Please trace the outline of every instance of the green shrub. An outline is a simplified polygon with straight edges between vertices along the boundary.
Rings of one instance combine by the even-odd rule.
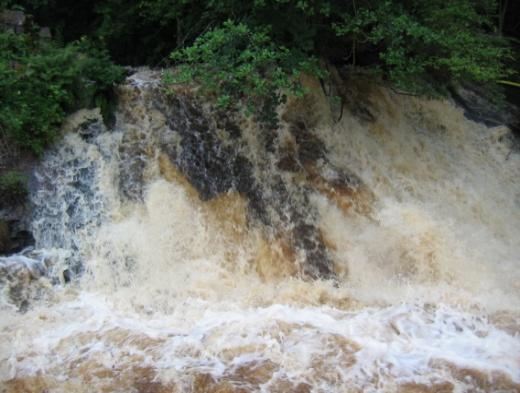
[[[195,24],[195,28],[204,29],[191,45],[175,51],[171,57],[182,71],[168,82],[195,81],[206,91],[216,92],[220,105],[243,105],[272,122],[274,107],[284,99],[283,93],[302,93],[296,79],[303,70],[322,76],[315,59],[322,59],[340,66],[362,67],[390,82],[394,87],[411,92],[432,95],[446,94],[450,85],[466,81],[490,85],[488,91],[495,95],[497,81],[514,73],[505,64],[513,56],[506,40],[498,35],[495,16],[497,7],[495,0],[416,0],[403,2],[395,0],[358,0],[354,2],[331,0],[258,0],[251,2],[232,0],[200,2],[190,10],[206,23]],[[177,7],[172,15],[165,13],[167,2],[163,0],[148,0],[144,2],[148,10],[156,6],[171,23],[186,10]],[[227,21],[222,23],[223,17],[232,14],[237,22]],[[208,30],[208,26],[217,26]]]
[[[100,103],[102,97],[108,94],[113,84],[122,78],[122,69],[111,62],[107,53],[92,46],[85,39],[62,47],[48,40],[37,40],[27,34],[17,35],[10,33],[0,33],[0,131],[7,137],[22,147],[40,154],[46,145],[53,141],[63,120],[68,113],[81,107],[90,106]]]
[[[417,0],[406,2],[381,0],[372,2],[361,2],[358,10],[353,13],[344,14],[341,22],[332,24],[338,36],[344,37],[351,42],[352,51],[356,51],[356,44],[377,53],[377,61],[373,64],[398,88],[421,93],[445,93],[448,84],[460,81],[472,81],[480,83],[493,83],[505,76],[510,75],[514,72],[505,66],[504,60],[512,58],[512,52],[504,39],[493,32],[493,18],[494,1],[446,0]]]
[[[267,28],[251,28],[245,24],[227,21],[221,27],[213,29],[197,38],[192,46],[174,52],[171,56],[172,60],[180,64],[177,72],[164,79],[167,84],[194,82],[198,83],[205,94],[215,94],[217,98],[217,105],[224,108],[236,107],[244,109],[247,114],[254,115],[262,122],[274,127],[277,122],[276,107],[286,99],[286,93],[302,95],[304,90],[300,83],[301,72],[322,75],[316,60],[297,50],[290,50],[283,46],[273,43]]]
[[[318,74],[315,58],[340,67],[355,66],[380,77],[397,88],[411,92],[435,95],[446,93],[451,84],[470,82],[485,86],[488,91],[496,91],[496,80],[510,79],[515,65],[507,39],[501,35],[516,30],[518,2],[490,0],[357,0],[353,1],[333,0],[177,0],[80,0],[73,2],[62,0],[0,0],[0,4],[22,8],[34,14],[36,22],[51,27],[56,36],[71,40],[84,36],[104,42],[109,49],[112,57],[125,64],[163,66],[168,55],[174,50],[174,63],[186,66],[174,80],[190,79],[200,83],[205,91],[217,94],[221,105],[242,106],[261,113],[263,117],[272,118],[272,106],[283,98],[283,92],[299,91],[294,77],[310,64],[314,74]],[[52,117],[57,111],[50,107],[47,116]],[[252,71],[250,79],[242,74],[246,70]],[[237,86],[242,83],[244,91],[240,92]],[[266,78],[264,83],[254,78]]]

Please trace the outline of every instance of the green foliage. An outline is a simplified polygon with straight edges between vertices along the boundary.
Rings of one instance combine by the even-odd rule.
[[[153,66],[164,65],[171,51],[180,47],[185,43],[191,43],[208,25],[211,20],[215,21],[219,17],[205,11],[206,2],[187,0],[125,0],[99,0],[94,2],[92,7],[96,12],[92,19],[97,19],[100,23],[89,33],[104,42],[115,60],[123,64],[140,65],[147,64]]]
[[[319,58],[336,64],[360,66],[382,76],[397,88],[411,92],[433,95],[445,94],[451,84],[468,81],[491,85],[513,73],[505,64],[513,56],[505,40],[496,34],[493,16],[497,6],[494,0],[416,0],[403,2],[395,0],[359,0],[352,2],[333,0],[256,0],[252,2],[241,2],[234,0],[209,0],[200,2],[193,8],[201,20],[207,20],[210,14],[217,27],[202,33],[191,46],[174,52],[172,59],[182,67],[175,82],[192,80],[201,84],[204,90],[216,92],[221,106],[239,102],[250,108],[258,108],[265,113],[271,113],[284,96],[278,96],[280,90],[287,92],[300,92],[295,83],[297,76],[311,64],[312,74],[319,74],[315,59]],[[157,9],[163,9],[165,1],[147,0],[147,7],[151,10],[153,4],[161,4]],[[232,13],[236,22],[221,22]]]
[[[316,64],[315,58],[342,67],[362,67],[402,90],[436,95],[446,93],[450,85],[467,81],[488,85],[491,92],[497,80],[511,79],[515,65],[510,47],[501,33],[516,31],[518,5],[514,2],[491,0],[356,0],[352,1],[334,0],[177,0],[80,0],[72,2],[65,0],[0,0],[12,8],[17,6],[34,13],[37,23],[51,26],[55,35],[69,41],[77,40],[84,35],[104,43],[115,60],[123,64],[165,66],[169,54],[174,51],[174,64],[186,66],[176,78],[192,79],[203,85],[203,90],[214,91],[220,104],[259,108],[265,113],[272,112],[272,106],[283,97],[279,91],[290,92],[296,75],[304,69],[304,62]],[[244,44],[244,40],[267,35],[270,40]],[[250,79],[240,74],[248,65],[252,73]],[[254,81],[254,77],[268,80],[262,83]],[[272,57],[269,61],[263,57],[268,51]],[[239,93],[241,82],[244,87]]]
[[[493,82],[513,72],[504,66],[504,60],[512,56],[512,52],[507,46],[505,40],[492,33],[491,15],[486,13],[493,7],[490,1],[483,1],[480,8],[478,2],[466,0],[456,0],[447,2],[442,0],[416,0],[412,3],[384,0],[367,4],[356,11],[354,15],[346,14],[342,16],[342,22],[333,24],[337,35],[348,38],[354,47],[358,43],[376,48],[379,60],[376,64],[396,87],[422,93],[442,93],[447,84],[456,81],[468,80],[482,83]]]
[[[28,180],[27,176],[17,171],[9,171],[0,175],[0,200],[2,204],[11,204],[24,201],[28,193],[28,186],[27,184]]]
[[[28,35],[16,35],[9,33],[0,33],[0,131],[20,146],[40,154],[46,145],[54,139],[66,114],[81,107],[90,106],[100,101],[102,97],[108,93],[113,84],[121,79],[122,71],[109,60],[107,53],[93,47],[85,40],[77,42],[61,47],[52,42],[36,40]]]
[[[167,84],[193,82],[199,83],[203,92],[217,95],[217,105],[224,108],[239,106],[245,109],[246,113],[255,115],[263,122],[275,127],[277,119],[276,107],[286,99],[286,93],[301,95],[305,92],[300,83],[300,74],[304,72],[322,76],[316,60],[296,50],[290,50],[283,46],[273,43],[267,28],[251,28],[245,24],[226,21],[223,25],[200,36],[191,47],[176,51],[171,56],[172,61],[180,63],[177,73],[166,79]]]

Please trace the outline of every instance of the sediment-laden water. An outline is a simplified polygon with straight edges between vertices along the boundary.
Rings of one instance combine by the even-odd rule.
[[[313,94],[280,108],[281,127],[269,130],[238,114],[221,112],[186,88],[169,97],[161,91],[158,72],[142,71],[130,77],[120,88],[116,127],[106,130],[95,111],[83,111],[68,121],[63,139],[47,153],[35,174],[36,186],[31,196],[36,249],[0,259],[0,392],[497,392],[520,392],[520,156],[506,127],[490,128],[468,120],[452,103],[400,95],[358,79],[336,88],[343,97],[344,110],[319,85],[307,80]]]

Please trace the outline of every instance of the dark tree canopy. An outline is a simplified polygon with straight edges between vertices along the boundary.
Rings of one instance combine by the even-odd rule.
[[[517,46],[520,27],[516,17],[520,11],[517,2],[489,0],[255,0],[80,0],[72,2],[64,0],[0,0],[0,7],[23,10],[32,15],[36,25],[49,26],[53,34],[53,51],[33,42],[33,51],[54,56],[59,48],[70,53],[80,40],[88,43],[92,57],[107,62],[109,56],[116,64],[160,66],[177,65],[179,72],[166,78],[168,83],[193,81],[202,85],[205,91],[216,93],[219,105],[226,107],[238,105],[271,122],[274,107],[283,100],[285,93],[302,94],[297,77],[304,71],[324,78],[323,64],[362,69],[404,91],[433,95],[445,93],[454,83],[469,82],[489,86],[492,91],[500,80],[514,80],[514,70],[517,66],[513,49]],[[114,72],[98,83],[102,91],[117,80]],[[21,55],[14,49],[3,46],[2,59]],[[6,62],[2,71],[13,80],[17,80],[15,71]],[[69,81],[59,84],[70,94]],[[70,67],[70,58],[66,66],[53,63],[49,66]],[[57,104],[63,114],[68,110]],[[52,123],[59,122],[60,114]]]

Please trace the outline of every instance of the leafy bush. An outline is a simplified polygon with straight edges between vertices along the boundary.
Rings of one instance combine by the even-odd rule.
[[[274,107],[285,98],[280,91],[302,94],[297,81],[301,71],[323,76],[316,62],[317,58],[343,66],[363,67],[388,81],[397,88],[411,92],[433,95],[446,94],[451,84],[467,81],[493,85],[499,80],[514,73],[504,65],[513,56],[505,40],[496,33],[495,11],[497,7],[495,0],[416,0],[404,2],[395,0],[358,0],[354,2],[331,0],[258,0],[251,2],[222,0],[197,3],[192,11],[199,14],[201,20],[211,20],[206,26],[218,25],[200,35],[191,46],[175,51],[171,57],[182,69],[173,82],[195,81],[201,84],[204,91],[216,92],[220,104],[242,103],[250,110],[260,112],[272,122]],[[166,2],[159,0],[146,0],[147,10],[155,5],[163,10]],[[218,26],[224,15],[232,13],[239,22],[227,21]],[[175,11],[174,16],[183,12],[182,8]],[[497,88],[489,88],[489,92],[497,92]]]
[[[362,67],[401,89],[417,93],[444,94],[451,84],[468,81],[489,85],[488,91],[494,91],[495,81],[509,78],[515,65],[506,39],[501,35],[517,31],[518,2],[491,0],[357,0],[353,1],[333,0],[197,0],[79,0],[72,3],[66,0],[0,0],[11,7],[19,6],[34,14],[36,22],[53,27],[54,34],[70,41],[85,35],[104,42],[117,62],[128,64],[165,65],[165,59],[173,50],[175,63],[195,67],[191,71],[184,67],[182,80],[191,77],[219,95],[221,103],[258,107],[261,100],[261,112],[271,112],[269,106],[277,101],[280,88],[288,93],[287,84],[293,85],[294,75],[302,71],[304,62],[315,64],[315,58],[342,67]],[[270,79],[266,82],[269,93],[259,93],[260,84],[240,75],[241,69],[247,69],[246,62],[257,77]],[[220,85],[212,75],[204,76],[203,71],[214,72],[222,78]],[[267,51],[273,56],[269,61],[273,66],[265,66]],[[245,83],[243,93],[236,92],[238,83]],[[257,42],[244,44],[245,40],[257,37]],[[264,101],[260,96],[272,98]],[[227,61],[218,61],[219,56]],[[266,35],[271,41],[263,40]]]
[[[122,69],[111,62],[107,53],[93,47],[85,40],[72,43],[63,47],[47,40],[36,40],[27,34],[17,35],[10,33],[0,33],[0,131],[6,136],[22,147],[27,148],[39,154],[43,151],[44,147],[54,139],[66,114],[78,108],[106,102],[103,98],[110,90],[113,84],[122,78]]]
[[[247,114],[254,114],[263,122],[273,126],[277,124],[276,107],[286,99],[285,93],[302,95],[304,91],[300,83],[300,73],[305,72],[321,76],[316,60],[297,51],[272,43],[268,28],[251,28],[245,24],[228,21],[219,28],[214,29],[198,37],[192,46],[174,52],[171,56],[172,61],[181,63],[178,72],[166,78],[166,84],[196,81],[205,93],[216,94],[218,106],[225,108],[236,106],[244,108]]]
[[[416,0],[412,2],[404,2],[381,0],[362,4],[354,14],[344,14],[341,22],[333,24],[334,29],[338,35],[349,39],[354,51],[357,43],[378,53],[378,60],[374,63],[396,87],[420,93],[444,93],[448,83],[466,80],[482,83],[495,82],[499,79],[512,73],[504,64],[505,59],[511,58],[512,54],[504,39],[493,33],[492,14],[494,1],[483,1],[479,2],[464,0]]]

